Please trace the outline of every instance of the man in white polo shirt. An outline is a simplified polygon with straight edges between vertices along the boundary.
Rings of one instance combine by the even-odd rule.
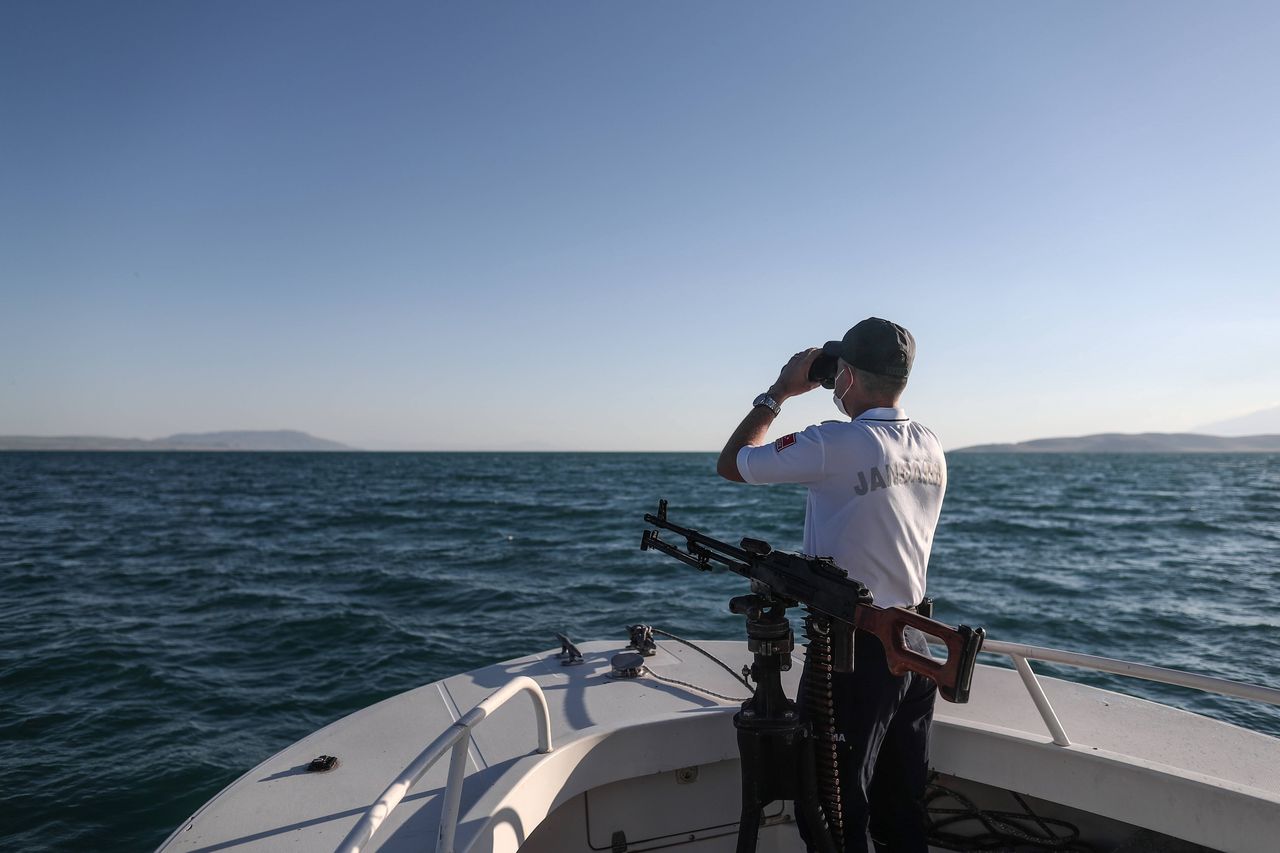
[[[850,329],[843,339],[793,355],[767,393],[761,394],[720,454],[716,471],[728,480],[753,484],[802,483],[808,487],[803,550],[808,556],[828,556],[872,591],[876,605],[915,607],[925,595],[927,565],[946,484],[946,463],[939,441],[930,430],[910,420],[898,405],[914,360],[915,340],[905,328],[880,318],[868,318]],[[928,770],[928,740],[937,685],[917,673],[895,678],[889,673],[882,646],[873,635],[856,632],[853,673],[833,673],[846,851],[927,851],[922,803]],[[810,365],[823,354],[838,358],[833,390],[835,407],[850,420],[829,421],[768,442],[768,430],[786,399],[816,389],[820,383],[809,379]],[[922,636],[908,629],[907,643],[917,651],[928,652]]]

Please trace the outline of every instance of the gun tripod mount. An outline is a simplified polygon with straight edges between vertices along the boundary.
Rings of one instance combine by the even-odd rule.
[[[737,853],[755,853],[759,826],[764,807],[776,800],[793,800],[814,838],[809,840],[818,853],[838,853],[819,803],[811,735],[808,723],[802,720],[795,703],[786,696],[781,683],[781,673],[791,668],[794,639],[785,608],[797,602],[754,594],[731,598],[730,611],[745,616],[748,649],[755,655],[750,674],[757,688],[733,719],[741,761],[742,797]]]

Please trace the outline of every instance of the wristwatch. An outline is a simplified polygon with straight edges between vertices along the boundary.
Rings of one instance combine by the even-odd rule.
[[[776,400],[767,393],[762,393],[753,400],[753,407],[762,407],[770,409],[776,416],[780,414],[781,406]]]

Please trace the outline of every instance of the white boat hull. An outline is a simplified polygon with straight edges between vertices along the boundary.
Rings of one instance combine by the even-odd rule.
[[[633,851],[678,845],[681,851],[733,850],[739,794],[736,738],[731,718],[738,704],[701,691],[746,698],[742,684],[684,644],[663,641],[647,665],[658,675],[698,685],[696,690],[645,677],[611,679],[609,662],[621,643],[583,643],[584,664],[567,668],[550,652],[498,664],[409,691],[339,720],[277,754],[232,784],[174,832],[161,851],[234,851],[336,850],[381,792],[429,742],[471,708],[517,675],[531,676],[540,685],[549,705],[553,752],[537,754],[537,734],[527,701],[516,697],[471,732],[454,846],[459,853],[557,853],[622,848]],[[1114,846],[1142,829],[1213,849],[1259,853],[1274,850],[1280,828],[1280,740],[1147,701],[1053,679],[1040,679],[1073,743],[1056,745],[1015,671],[979,665],[968,705],[938,703],[932,750],[933,767],[980,797],[1016,790],[1046,809],[1077,815],[1097,842]],[[443,760],[428,771],[378,828],[364,850],[434,850],[438,838],[448,762]],[[801,850],[789,809],[775,806],[760,833],[761,852]],[[742,642],[699,643],[735,668],[750,659]],[[338,767],[325,773],[307,773],[306,764],[319,755],[337,755]],[[783,681],[794,693],[799,665]]]

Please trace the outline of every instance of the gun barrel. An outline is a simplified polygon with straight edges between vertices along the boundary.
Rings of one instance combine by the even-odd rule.
[[[730,570],[745,577],[751,577],[750,566],[719,553],[712,547],[691,540],[686,544],[688,551],[682,551],[676,546],[662,540],[657,531],[647,530],[642,534],[641,550],[658,550],[702,571],[712,571],[711,561],[718,562]]]
[[[666,529],[686,538],[687,541],[718,551],[733,559],[743,563],[750,563],[751,555],[742,549],[705,535],[696,530],[678,525],[665,519],[665,513],[661,517],[645,513],[644,520],[653,526]]]

